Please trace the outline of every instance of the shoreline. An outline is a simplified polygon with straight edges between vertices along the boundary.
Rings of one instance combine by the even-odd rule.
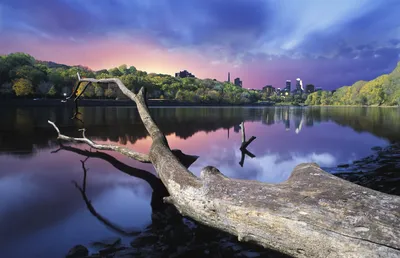
[[[370,106],[344,105],[295,105],[266,102],[261,102],[242,104],[216,103],[203,103],[183,102],[175,100],[168,100],[150,99],[147,101],[149,107],[300,107],[325,107],[342,108],[351,107],[396,108],[400,108],[400,106],[376,106],[378,105]],[[66,102],[61,102],[62,99],[42,99],[38,100],[30,99],[0,99],[0,107],[47,107],[68,106],[73,104],[73,101]],[[131,106],[135,107],[136,105],[133,101],[129,100],[97,99],[83,99],[79,100],[79,106]]]
[[[172,100],[162,100],[150,99],[147,100],[148,106],[152,107],[173,106],[183,106],[194,107],[198,106],[215,107],[240,107],[259,106],[263,106],[267,107],[274,106],[274,104],[265,102],[242,104],[213,103],[201,103],[183,102]],[[0,107],[43,107],[66,106],[73,105],[73,101],[61,102],[61,99],[45,99],[41,100],[25,99],[0,99]],[[129,100],[117,100],[95,99],[83,99],[79,101],[79,106],[131,106],[135,107],[136,105],[133,101]]]

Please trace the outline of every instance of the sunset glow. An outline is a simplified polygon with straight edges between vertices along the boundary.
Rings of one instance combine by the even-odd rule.
[[[38,59],[73,65],[83,65],[95,70],[111,68],[123,64],[132,65],[141,70],[158,73],[173,74],[185,68],[200,78],[213,78],[223,81],[227,79],[227,72],[231,73],[232,78],[241,77],[244,88],[260,88],[268,84],[283,88],[285,80],[299,78],[306,84],[313,83],[318,87],[331,89],[351,84],[358,80],[368,80],[392,70],[399,59],[400,49],[400,33],[397,15],[400,10],[400,2],[395,0],[381,1],[366,0],[360,1],[335,0],[319,1],[307,0],[303,1],[283,0],[278,2],[266,0],[246,1],[242,0],[226,1],[145,1],[114,1],[40,0],[36,1],[20,0],[4,0],[0,5],[0,55],[15,52],[26,52]],[[379,20],[373,17],[386,17]]]

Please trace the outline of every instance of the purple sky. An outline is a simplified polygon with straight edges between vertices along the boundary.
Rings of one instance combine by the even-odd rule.
[[[240,77],[245,88],[260,88],[268,84],[283,88],[286,79],[294,80],[299,76],[305,84],[313,83],[318,87],[329,89],[351,84],[358,80],[369,80],[381,74],[390,72],[400,59],[400,0],[206,0],[84,0],[2,0],[0,4],[0,55],[18,51],[26,52],[41,60],[50,60],[71,65],[80,64],[96,69],[109,68],[125,63],[150,72],[173,74],[185,68],[200,78],[214,78],[225,81],[229,71],[232,79]]]

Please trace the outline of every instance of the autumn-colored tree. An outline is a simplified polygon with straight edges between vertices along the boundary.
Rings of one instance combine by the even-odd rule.
[[[33,86],[31,82],[27,79],[25,79],[21,78],[14,81],[13,85],[13,89],[17,97],[18,96],[25,96],[32,95],[34,92]]]

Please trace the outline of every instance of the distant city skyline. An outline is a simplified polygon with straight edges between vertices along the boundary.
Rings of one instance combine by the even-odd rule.
[[[400,11],[400,0],[377,1],[373,0],[350,1],[346,0],[327,0],[323,1],[307,0],[298,1],[294,0],[231,0],[209,1],[194,0],[156,1],[117,1],[39,0],[35,1],[17,0],[3,0],[0,4],[0,54],[8,54],[12,52],[25,52],[40,60],[51,61],[64,64],[89,66],[92,70],[108,69],[123,64],[132,65],[143,71],[174,75],[177,71],[188,70],[201,79],[210,78],[225,81],[228,72],[243,81],[244,87],[260,89],[268,83],[281,88],[287,78],[301,78],[307,85],[310,81],[317,86],[332,90],[345,85],[350,85],[359,80],[369,80],[391,71],[400,59],[400,30],[398,18]]]

